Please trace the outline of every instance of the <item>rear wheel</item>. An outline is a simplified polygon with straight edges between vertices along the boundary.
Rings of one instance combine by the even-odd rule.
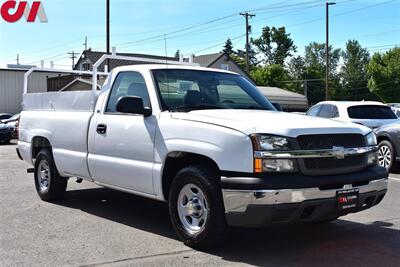
[[[169,208],[172,225],[179,238],[187,245],[196,249],[210,249],[219,243],[224,237],[226,230],[225,216],[220,186],[218,178],[215,171],[207,166],[197,165],[184,168],[177,174],[172,183],[169,195]]]
[[[35,185],[37,192],[39,196],[42,200],[51,202],[59,199],[63,197],[65,193],[67,185],[68,179],[60,175],[57,170],[54,162],[52,154],[46,149],[42,149],[38,154],[36,158],[35,165],[35,170],[34,175]]]
[[[385,140],[379,143],[378,158],[378,162],[380,166],[384,167],[388,170],[390,170],[392,168],[395,157],[394,150],[392,145],[389,141]]]

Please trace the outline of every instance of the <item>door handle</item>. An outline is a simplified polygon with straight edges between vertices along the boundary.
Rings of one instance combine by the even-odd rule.
[[[98,126],[97,124],[96,132],[99,134],[105,134],[107,130],[107,126],[104,124],[99,124]]]

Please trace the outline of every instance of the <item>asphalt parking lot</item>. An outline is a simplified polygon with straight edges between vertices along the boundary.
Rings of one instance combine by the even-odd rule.
[[[70,181],[65,199],[55,204],[42,202],[36,194],[33,182],[33,175],[26,173],[27,164],[19,160],[15,153],[15,145],[0,146],[0,266],[84,266],[88,265],[111,266],[143,265],[147,266],[160,265],[217,265],[300,266],[400,266],[400,174],[391,174],[388,193],[382,203],[376,207],[358,214],[348,215],[333,223],[325,225],[313,225],[283,226],[258,230],[234,229],[223,247],[207,253],[195,251],[187,247],[177,240],[170,224],[166,204],[101,188],[89,183],[78,184]]]

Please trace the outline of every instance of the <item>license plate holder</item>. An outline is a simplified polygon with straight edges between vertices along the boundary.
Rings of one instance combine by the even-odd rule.
[[[350,189],[338,190],[336,194],[337,203],[339,211],[350,211],[356,209],[358,205],[359,201],[359,189],[357,188],[354,188]]]

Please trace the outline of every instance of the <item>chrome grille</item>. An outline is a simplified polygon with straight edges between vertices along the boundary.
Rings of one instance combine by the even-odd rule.
[[[302,172],[307,175],[324,175],[348,173],[364,169],[367,165],[367,155],[357,155],[355,156],[348,156],[343,159],[329,158],[315,158],[299,160],[299,165]],[[297,138],[298,145],[302,150],[325,149],[331,149],[335,147],[353,148],[365,146],[365,141],[363,136],[359,134],[330,134],[328,135],[304,135]]]

